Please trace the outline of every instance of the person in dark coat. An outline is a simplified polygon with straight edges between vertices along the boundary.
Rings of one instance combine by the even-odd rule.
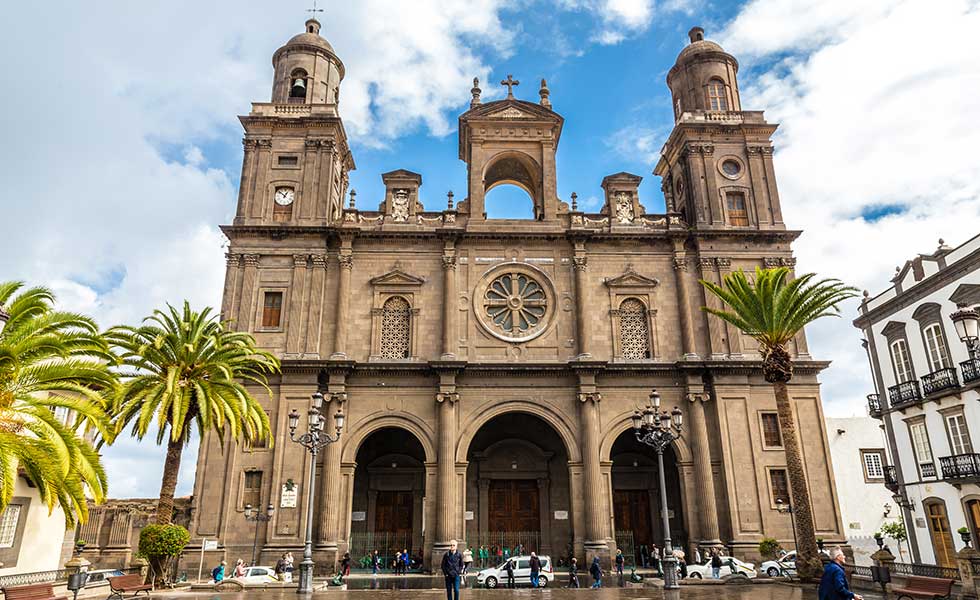
[[[649,564],[649,550],[646,544],[641,544],[640,549],[640,554],[641,564],[643,568],[647,568]]]
[[[449,549],[444,555],[442,560],[441,569],[445,579],[447,600],[459,600],[460,578],[463,568],[462,558],[460,554],[457,550],[457,544],[456,540],[451,540]]]
[[[505,564],[505,570],[507,577],[507,588],[515,588],[514,565],[514,560],[508,560]]]
[[[594,581],[592,588],[601,588],[601,583],[602,571],[599,560],[599,557],[595,556],[590,567],[590,573]]]
[[[622,576],[624,567],[625,559],[623,555],[621,550],[617,549],[615,560],[616,571],[618,575]]]
[[[578,571],[577,559],[574,557],[572,557],[570,562],[569,569],[569,588],[579,588]]]
[[[541,565],[541,561],[534,552],[532,552],[529,559],[530,575],[530,582],[532,587],[535,588],[539,587],[539,581]]]
[[[827,562],[818,590],[819,600],[863,600],[863,597],[850,591],[843,567],[845,560],[844,552],[838,547],[831,550],[831,561]]]

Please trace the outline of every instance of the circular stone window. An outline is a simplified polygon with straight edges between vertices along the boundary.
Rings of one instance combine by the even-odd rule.
[[[719,170],[726,178],[733,179],[737,179],[742,176],[743,168],[742,164],[737,158],[729,157],[721,161],[719,165]]]
[[[474,295],[474,309],[478,321],[487,332],[501,340],[519,343],[536,338],[546,331],[555,312],[555,295],[551,282],[545,274],[534,267],[521,263],[506,263],[489,270],[477,285]]]

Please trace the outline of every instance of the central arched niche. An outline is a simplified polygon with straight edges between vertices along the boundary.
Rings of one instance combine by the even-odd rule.
[[[513,152],[498,155],[489,163],[484,175],[484,196],[496,187],[504,185],[513,185],[525,191],[533,202],[533,218],[540,221],[543,217],[540,166],[528,156],[522,153]],[[488,213],[485,208],[484,215]]]

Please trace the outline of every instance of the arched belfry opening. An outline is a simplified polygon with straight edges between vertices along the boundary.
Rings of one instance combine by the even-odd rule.
[[[484,209],[485,218],[531,218],[541,221],[544,217],[542,198],[541,173],[540,166],[528,156],[520,153],[501,153],[486,168],[483,180],[484,186],[484,198],[488,197],[490,192],[499,188],[503,194],[499,193],[494,196],[503,196],[511,206],[495,207],[485,200]],[[506,188],[508,187],[516,188],[523,191],[531,203],[530,216],[525,217],[519,214],[522,207],[514,206],[522,195],[516,190]],[[514,211],[519,211],[515,216]]]
[[[469,215],[469,226],[482,227],[481,223],[494,218],[493,211],[487,211],[487,194],[496,188],[507,185],[514,186],[527,193],[533,205],[532,219],[541,222],[554,222],[560,211],[568,211],[557,198],[556,168],[555,155],[564,119],[552,110],[547,88],[542,84],[540,104],[517,99],[510,93],[506,99],[483,104],[480,98],[481,90],[475,82],[470,110],[459,117],[459,156],[468,166],[468,198],[458,206],[458,210]],[[511,89],[520,83],[509,78],[504,84]]]

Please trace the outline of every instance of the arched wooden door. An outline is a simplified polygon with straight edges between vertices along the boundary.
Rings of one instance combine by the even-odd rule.
[[[930,534],[937,565],[954,568],[957,566],[954,545],[946,510],[945,504],[940,501],[934,501],[926,504],[926,509]]]

